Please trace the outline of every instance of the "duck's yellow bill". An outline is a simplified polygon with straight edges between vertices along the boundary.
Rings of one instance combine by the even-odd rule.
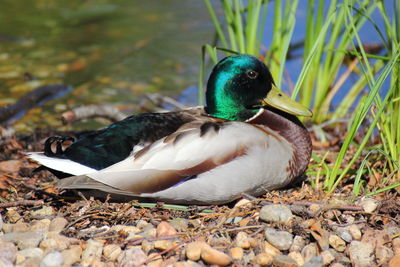
[[[274,86],[273,85],[271,90],[263,101],[263,105],[267,105],[283,111],[293,115],[310,117],[313,115],[311,110],[310,110],[301,104],[293,100],[276,87]]]

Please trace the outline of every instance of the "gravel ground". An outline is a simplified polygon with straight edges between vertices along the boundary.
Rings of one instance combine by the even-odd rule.
[[[55,178],[47,171],[34,172],[38,165],[27,160],[23,154],[25,150],[40,150],[42,139],[4,139],[0,145],[0,213],[2,219],[0,225],[0,266],[214,266],[372,266],[400,266],[400,202],[397,193],[385,193],[372,198],[360,198],[350,203],[350,193],[344,188],[338,193],[329,197],[312,189],[307,182],[297,188],[272,192],[258,199],[246,198],[230,205],[214,206],[180,206],[157,203],[152,205],[135,202],[117,203],[107,200],[86,199],[63,194],[53,187]]]

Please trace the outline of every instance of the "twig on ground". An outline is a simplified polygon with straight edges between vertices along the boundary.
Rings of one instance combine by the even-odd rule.
[[[172,235],[168,236],[152,238],[142,238],[131,241],[128,241],[129,245],[139,245],[144,241],[146,240],[150,242],[162,240],[167,240],[176,239],[180,237],[180,235]]]
[[[318,216],[322,213],[329,210],[334,209],[348,211],[357,211],[355,212],[363,211],[363,208],[360,206],[351,205],[333,204],[329,204],[327,205],[322,207],[318,210],[316,211],[314,216]]]
[[[14,201],[2,203],[0,203],[0,208],[5,208],[21,206],[35,206],[44,205],[44,201],[42,200],[20,200],[18,201]]]
[[[253,225],[249,226],[246,226],[238,227],[224,230],[227,232],[237,231],[244,230],[248,229],[261,228],[265,227],[265,225]]]
[[[139,265],[140,267],[143,264],[149,263],[150,262],[158,258],[158,257],[163,255],[171,251],[175,250],[184,244],[177,244],[175,245],[170,248],[164,250],[158,253],[152,257],[150,257],[144,261],[144,262]]]
[[[350,223],[339,223],[341,224],[336,223],[328,224],[327,227],[344,227],[352,225],[360,224],[365,223],[369,223],[365,220],[357,220],[359,221],[355,221]]]

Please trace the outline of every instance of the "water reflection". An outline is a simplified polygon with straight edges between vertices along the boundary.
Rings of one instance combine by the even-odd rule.
[[[162,91],[163,94],[176,94],[196,82],[200,55],[200,47],[212,38],[213,28],[203,2],[194,0],[188,1],[173,0],[161,1],[116,1],[106,0],[72,1],[61,0],[57,1],[43,0],[34,1],[26,0],[17,1],[11,0],[3,0],[0,15],[0,91],[1,105],[14,102],[19,97],[38,85],[60,82],[72,85],[76,88],[70,95],[54,103],[46,104],[43,112],[35,111],[40,119],[33,119],[41,122],[46,111],[54,113],[54,104],[59,109],[80,104],[115,102],[122,105],[134,103],[144,92]]]

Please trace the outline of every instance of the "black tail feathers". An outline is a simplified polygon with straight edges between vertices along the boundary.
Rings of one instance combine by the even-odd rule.
[[[64,153],[64,152],[71,144],[75,142],[75,138],[69,136],[65,137],[59,136],[52,136],[46,140],[44,148],[44,153],[46,156],[55,157],[62,157]]]

